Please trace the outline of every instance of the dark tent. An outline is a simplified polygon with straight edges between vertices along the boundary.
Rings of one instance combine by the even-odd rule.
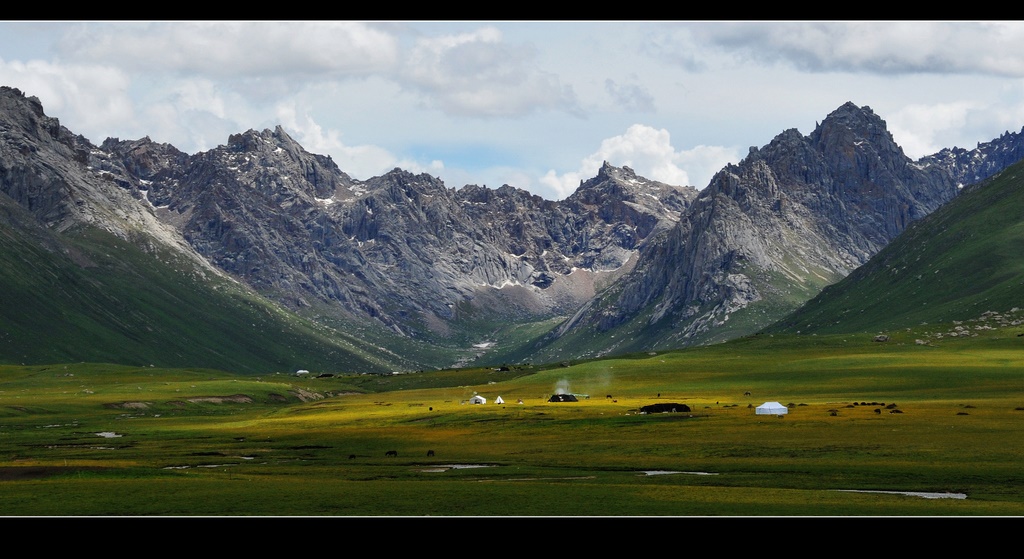
[[[572,394],[554,394],[549,398],[548,402],[578,402],[578,399]]]
[[[691,411],[690,407],[684,404],[674,403],[658,403],[641,407],[640,409],[642,413],[656,413],[679,412],[689,412]]]

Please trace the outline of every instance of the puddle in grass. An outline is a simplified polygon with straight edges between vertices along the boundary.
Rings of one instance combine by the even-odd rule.
[[[678,471],[656,470],[651,470],[649,471],[642,471],[641,474],[650,476],[657,475],[679,474],[692,475],[719,475],[716,473],[707,472],[691,471]]]
[[[166,466],[162,469],[169,470],[181,469],[200,468],[218,468],[232,466],[237,466],[237,464],[225,463],[227,464],[216,464],[194,465],[196,466],[188,465]]]
[[[910,496],[918,497],[928,499],[957,499],[962,500],[968,497],[964,493],[899,491],[867,490],[835,490],[846,492],[869,493],[890,494]],[[639,474],[648,476],[659,475],[677,474],[698,475],[719,475],[716,473],[688,471],[651,470],[647,471],[643,471]]]
[[[439,465],[428,468],[420,469],[420,472],[430,473],[443,472],[448,470],[463,469],[481,468],[496,467],[496,465],[490,464],[446,464],[444,465]]]
[[[951,493],[929,492],[903,491],[862,490],[835,490],[846,492],[869,493],[893,494],[919,497],[929,499],[966,499],[967,495],[963,493]]]

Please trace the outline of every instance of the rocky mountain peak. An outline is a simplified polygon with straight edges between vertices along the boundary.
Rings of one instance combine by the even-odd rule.
[[[597,175],[591,180],[600,182],[601,181],[612,180],[623,181],[636,180],[637,176],[633,169],[627,166],[617,167],[613,166],[607,161],[603,161],[602,165],[598,171]]]
[[[166,143],[155,142],[148,136],[135,140],[123,140],[108,137],[100,146],[100,150],[112,159],[117,159],[133,176],[146,181],[153,181],[168,173],[172,173],[186,163],[189,155]],[[89,164],[96,167],[117,175],[117,168],[104,159],[101,154],[93,153]]]
[[[605,161],[594,177],[580,183],[576,191],[567,198],[588,204],[599,204],[609,202],[635,202],[644,204],[654,200],[664,203],[667,198],[679,195],[688,199],[697,193],[692,187],[682,187],[670,185],[639,176],[629,166],[615,167]]]
[[[12,111],[15,113],[21,111],[26,111],[37,117],[42,117],[46,118],[41,101],[36,96],[26,96],[20,89],[7,86],[0,86],[0,110],[6,113]]]
[[[40,143],[45,143],[51,148],[68,157],[84,162],[90,146],[88,140],[81,136],[77,136],[62,126],[58,118],[46,116],[40,101],[36,96],[27,96],[17,88],[2,86],[0,90],[0,128],[10,130],[17,130],[16,134],[31,140],[31,145],[24,145],[22,151],[38,149]]]
[[[841,146],[855,145],[859,142],[867,142],[885,159],[899,159],[901,163],[905,158],[903,151],[896,143],[888,129],[886,123],[867,106],[858,107],[851,102],[847,102],[826,117],[809,136],[812,142],[825,150]]]
[[[397,167],[383,175],[369,179],[363,183],[368,190],[382,190],[386,192],[392,202],[400,203],[404,200],[419,202],[423,196],[430,196],[439,195],[450,196],[451,192],[447,189],[442,180],[426,173],[415,174]]]
[[[957,194],[948,175],[915,166],[894,142],[883,121],[868,108],[847,103],[831,113],[808,137],[793,129],[783,131],[762,148],[753,148],[740,163],[724,167],[681,214],[676,226],[658,243],[648,246],[631,273],[622,279],[619,292],[579,314],[557,331],[562,335],[585,323],[605,332],[631,322],[651,333],[644,341],[631,341],[631,350],[671,347],[712,340],[734,327],[733,335],[767,323],[825,285],[835,281],[863,263],[912,222]],[[605,177],[615,173],[605,168]]]
[[[868,106],[858,106],[852,102],[848,101],[827,115],[826,117],[817,128],[828,125],[841,126],[857,131],[880,129],[886,129],[886,122],[880,117]]]
[[[250,129],[242,133],[229,135],[228,142],[224,147],[233,152],[267,153],[282,150],[293,156],[301,155],[305,150],[283,129],[282,125],[277,125],[274,130],[266,129],[259,131]]]
[[[26,105],[33,104],[37,106],[37,116],[42,116],[42,106],[37,97],[27,97],[20,89],[8,86],[0,86],[0,104],[5,110],[18,105]]]

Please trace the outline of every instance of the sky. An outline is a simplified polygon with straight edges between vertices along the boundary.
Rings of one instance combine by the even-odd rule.
[[[513,185],[554,201],[568,196],[606,161],[660,182],[704,188],[716,172],[792,127],[807,136],[827,115],[848,101],[870,108],[884,120],[896,141],[913,160],[954,145],[968,149],[1006,133],[1024,130],[1024,21],[387,21],[0,21],[0,83],[39,98],[47,115],[98,145],[108,136],[128,140],[146,136],[192,154],[226,144],[229,134],[281,126],[308,151],[331,156],[342,171],[361,181],[397,168],[440,177],[448,187]]]

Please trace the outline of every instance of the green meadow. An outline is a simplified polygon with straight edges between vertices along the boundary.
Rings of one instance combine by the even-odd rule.
[[[761,335],[707,347],[583,362],[435,371],[384,376],[336,373],[239,375],[217,371],[91,364],[0,367],[0,510],[7,516],[249,516],[253,515],[448,516],[763,516],[1004,516],[1024,513],[1024,342],[1015,328],[966,339],[945,339],[922,346],[908,332],[877,343],[868,335],[799,336]],[[641,414],[640,407],[656,403],[686,404],[690,412]],[[754,406],[775,400],[789,407],[785,416],[755,415]],[[560,389],[579,395],[579,402],[551,403],[547,398]],[[485,405],[467,403],[476,393],[488,399]]]

